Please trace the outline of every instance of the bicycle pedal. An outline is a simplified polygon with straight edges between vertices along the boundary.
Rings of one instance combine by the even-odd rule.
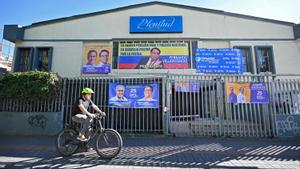
[[[77,138],[77,140],[83,142],[87,142],[89,140],[85,138],[86,139]]]

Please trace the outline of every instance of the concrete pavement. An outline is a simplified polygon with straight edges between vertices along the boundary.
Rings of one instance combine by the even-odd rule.
[[[281,168],[300,168],[300,142],[298,138],[288,139],[273,139],[251,138],[181,138],[152,135],[144,136],[123,136],[124,142],[124,146],[120,154],[114,159],[107,161],[100,158],[95,151],[89,152],[79,152],[70,157],[61,157],[57,152],[54,145],[55,141],[55,137],[40,137],[18,136],[1,136],[0,143],[0,168],[91,168],[120,169],[139,168],[143,169],[156,168],[240,168]]]

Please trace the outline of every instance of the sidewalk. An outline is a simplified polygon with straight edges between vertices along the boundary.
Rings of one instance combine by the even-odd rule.
[[[0,143],[0,168],[47,168],[51,167],[56,168],[103,168],[107,169],[140,168],[180,168],[251,168],[300,168],[300,144],[299,139],[269,139],[247,138],[182,138],[159,136],[152,135],[150,136],[123,136],[124,146],[121,152],[116,158],[109,161],[105,161],[98,157],[95,151],[87,153],[77,153],[70,157],[62,157],[57,154],[54,144],[55,142],[55,137],[1,136]]]

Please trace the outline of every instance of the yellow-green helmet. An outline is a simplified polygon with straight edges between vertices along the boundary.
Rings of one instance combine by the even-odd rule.
[[[88,88],[84,88],[82,91],[82,94],[94,94],[94,91],[92,89]]]

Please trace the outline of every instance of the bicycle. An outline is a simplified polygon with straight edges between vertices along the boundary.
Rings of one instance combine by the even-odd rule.
[[[89,136],[88,136],[86,141],[81,141],[77,139],[80,127],[76,126],[76,124],[74,124],[70,127],[68,127],[62,130],[58,135],[56,141],[56,147],[59,153],[64,156],[69,156],[73,154],[77,151],[80,146],[80,145],[87,144],[93,140],[95,137],[96,139],[95,144],[95,148],[98,155],[103,158],[108,159],[110,159],[116,157],[120,152],[123,145],[123,141],[121,136],[116,130],[112,129],[107,129],[103,128],[101,121],[101,120],[104,116],[100,114],[96,114],[95,118],[97,122],[95,123],[97,124],[96,129],[90,128],[88,132],[90,132]]]

